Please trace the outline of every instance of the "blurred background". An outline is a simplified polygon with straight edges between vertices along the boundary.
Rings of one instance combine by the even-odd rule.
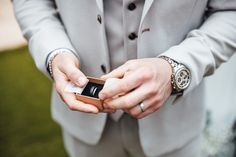
[[[33,157],[50,156],[65,157],[67,156],[63,147],[60,129],[58,125],[51,120],[50,113],[50,98],[51,82],[37,70],[30,55],[29,55],[25,40],[22,36],[19,28],[15,20],[10,0],[0,0],[0,157]],[[235,147],[236,145],[236,61],[236,54],[231,59],[231,60],[220,67],[213,76],[207,78],[207,109],[206,126],[203,132],[203,152],[210,157],[236,157]]]
[[[36,69],[32,59],[28,52],[25,39],[22,36],[14,16],[12,6],[10,0],[0,0],[0,157],[51,157],[49,156],[63,157],[67,156],[64,150],[59,126],[51,120],[50,113],[50,100],[51,82]]]

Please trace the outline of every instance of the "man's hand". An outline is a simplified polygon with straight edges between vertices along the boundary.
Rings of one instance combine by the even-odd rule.
[[[110,73],[102,77],[103,79],[112,78],[123,78],[119,82],[102,90],[99,94],[100,99],[104,100],[104,107],[106,108],[119,109],[123,109],[132,116],[138,118],[142,118],[154,112],[159,109],[168,98],[172,91],[171,83],[171,79],[172,69],[168,62],[162,59],[158,58],[148,58],[146,59],[142,59],[132,60],[127,62],[123,65],[114,70]],[[142,101],[144,105],[144,113],[141,109],[139,105]],[[123,95],[114,99],[111,98],[120,94]]]
[[[82,87],[87,84],[88,80],[84,74],[79,70],[79,61],[73,54],[69,53],[58,53],[54,59],[53,58],[52,65],[53,77],[55,81],[55,86],[57,91],[61,97],[62,99],[68,106],[71,110],[79,111],[89,113],[98,113],[98,108],[92,105],[83,103],[83,102],[76,100],[74,93],[68,93],[64,91],[65,88],[69,81],[70,81],[79,86]]]

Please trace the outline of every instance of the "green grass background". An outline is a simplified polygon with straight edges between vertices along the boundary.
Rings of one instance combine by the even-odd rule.
[[[0,52],[0,157],[49,157],[53,156],[60,157],[65,157],[67,156],[63,147],[60,127],[52,121],[50,114],[50,100],[51,82],[37,70],[30,55],[26,47],[18,49],[4,52]]]

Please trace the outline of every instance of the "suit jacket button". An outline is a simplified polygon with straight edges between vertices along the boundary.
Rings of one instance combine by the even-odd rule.
[[[136,9],[136,5],[134,3],[130,3],[128,6],[128,10],[132,11]]]
[[[101,15],[97,15],[97,20],[101,25],[102,23],[102,19]]]
[[[132,32],[134,33],[130,33],[128,37],[130,40],[133,40],[137,38],[138,37],[136,33]]]
[[[107,72],[106,67],[103,63],[101,66],[101,69],[104,74],[105,73]]]

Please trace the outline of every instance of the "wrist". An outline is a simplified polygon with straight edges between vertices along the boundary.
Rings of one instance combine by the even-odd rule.
[[[56,57],[60,54],[73,54],[71,55],[75,56],[73,52],[67,49],[60,49],[56,50],[50,53],[47,58],[46,63],[47,70],[53,80],[53,64],[55,63],[53,63]]]
[[[191,73],[189,69],[183,64],[179,63],[173,59],[165,56],[160,56],[159,58],[167,61],[171,67],[172,69],[171,79],[172,91],[171,95],[182,95],[184,91],[184,90],[188,88],[191,82]]]

